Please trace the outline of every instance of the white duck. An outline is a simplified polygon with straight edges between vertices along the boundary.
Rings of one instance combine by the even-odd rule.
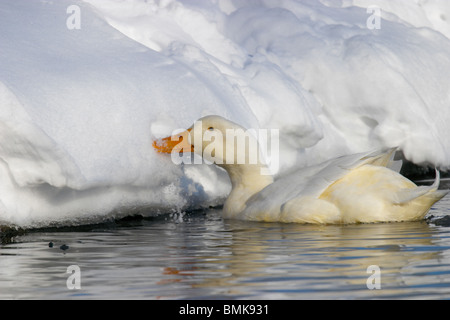
[[[237,159],[236,144],[225,136],[228,129],[244,135],[244,128],[219,116],[208,116],[202,118],[186,131],[175,136],[158,140],[153,143],[158,152],[194,152],[225,169],[229,174],[232,185],[232,190],[224,204],[223,211],[224,218],[272,222],[316,223],[323,224],[413,221],[423,219],[432,205],[446,195],[448,191],[439,191],[439,174],[437,170],[435,182],[430,186],[418,186],[398,173],[402,162],[393,161],[394,148],[384,152],[372,152],[343,156],[311,167],[307,167],[275,180],[269,175],[262,175],[260,171],[268,168],[258,159],[255,164],[249,161],[248,149],[243,163]],[[223,147],[217,143],[214,148],[210,148],[211,140],[205,136],[223,139]],[[234,159],[227,159],[227,151],[233,150]]]

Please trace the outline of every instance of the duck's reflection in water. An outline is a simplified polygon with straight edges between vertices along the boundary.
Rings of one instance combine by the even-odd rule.
[[[208,292],[225,296],[229,295],[247,297],[270,298],[360,298],[384,296],[391,297],[405,294],[414,275],[409,275],[412,266],[444,257],[435,245],[434,228],[423,222],[346,225],[342,226],[328,225],[310,225],[271,223],[258,223],[229,220],[225,220],[220,231],[215,224],[211,231],[206,224],[202,239],[196,239],[194,244],[187,236],[184,248],[172,252],[185,255],[188,248],[190,257],[178,264],[172,264],[163,269],[163,273],[172,276],[167,281],[185,282],[191,288],[204,288]],[[368,266],[379,266],[381,290],[369,290],[367,286],[368,277],[372,276]]]

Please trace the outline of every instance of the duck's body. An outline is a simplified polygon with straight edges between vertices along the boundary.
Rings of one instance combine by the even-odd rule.
[[[447,191],[438,191],[440,173],[436,170],[436,179],[433,185],[419,187],[399,173],[399,165],[392,160],[395,148],[384,152],[374,152],[340,157],[312,167],[304,168],[276,180],[271,176],[261,174],[262,169],[267,169],[259,160],[256,164],[218,164],[228,172],[232,185],[232,190],[224,205],[223,212],[224,218],[228,218],[257,221],[335,224],[340,223],[368,223],[379,222],[412,221],[423,219],[433,204],[446,195]],[[201,119],[205,128],[220,130],[241,127],[218,116],[210,116]],[[202,155],[205,146],[188,145]],[[222,155],[216,151],[216,158],[222,156],[225,160],[225,150]],[[193,134],[195,126],[188,130],[188,134]]]
[[[386,166],[393,164],[392,157],[394,149],[384,153],[356,154],[334,159],[317,166],[304,168],[288,176],[283,177],[266,186],[258,192],[248,191],[249,196],[241,210],[235,210],[233,195],[236,191],[243,198],[243,192],[237,187],[233,189],[224,206],[224,217],[260,221],[269,221],[334,224],[339,223],[363,223],[405,221],[422,220],[433,204],[444,196],[448,191],[438,191],[439,172],[433,185],[419,187],[409,180]]]

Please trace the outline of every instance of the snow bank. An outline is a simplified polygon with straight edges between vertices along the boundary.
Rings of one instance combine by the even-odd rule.
[[[247,1],[230,0],[208,1],[145,1],[141,0],[29,1],[0,1],[0,189],[0,223],[27,227],[54,224],[78,224],[139,212],[147,214],[220,204],[229,191],[229,181],[223,171],[208,165],[174,166],[169,158],[155,153],[151,146],[151,138],[169,135],[174,129],[189,127],[196,119],[208,114],[219,114],[250,128],[280,129],[280,172],[293,166],[310,164],[343,154],[379,147],[400,146],[407,158],[417,163],[427,162],[443,168],[450,168],[450,130],[447,124],[450,119],[450,43],[448,22],[450,4],[439,0],[425,2],[378,1],[382,15],[380,30],[367,27],[369,1],[358,0],[350,1]],[[79,8],[79,28],[67,28],[68,19],[78,18],[68,8],[74,5]]]

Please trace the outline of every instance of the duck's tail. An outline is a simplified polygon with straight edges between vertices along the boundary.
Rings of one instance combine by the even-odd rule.
[[[436,199],[435,201],[442,199],[450,190],[438,190],[440,182],[440,172],[436,169],[436,176],[434,181],[432,185],[428,186],[420,186],[416,188],[412,189],[405,189],[401,190],[396,193],[396,199],[395,204],[404,204],[413,200],[421,197],[426,196],[431,199]]]
[[[395,199],[394,203],[400,205],[404,205],[413,201],[421,203],[426,213],[433,204],[443,198],[450,190],[438,190],[440,182],[440,172],[436,168],[436,174],[435,179],[432,185],[428,186],[421,186],[414,188],[402,189],[395,194]],[[394,160],[394,156],[398,148],[391,148],[383,152],[378,151],[373,153],[368,156],[366,161],[372,165],[386,167],[399,173],[402,166],[402,160]]]
[[[435,202],[438,201],[444,197],[448,194],[450,190],[438,190],[440,182],[440,174],[439,170],[435,169],[436,171],[436,175],[435,180],[432,186],[430,186],[431,188],[430,192],[428,194],[431,198],[435,199]]]
[[[429,186],[420,186],[416,188],[412,189],[405,189],[401,190],[396,193],[394,203],[397,205],[406,205],[409,207],[409,211],[414,215],[416,219],[422,219],[428,212],[432,205],[444,197],[450,190],[438,190],[440,182],[440,173],[436,168],[436,176],[433,184]]]

